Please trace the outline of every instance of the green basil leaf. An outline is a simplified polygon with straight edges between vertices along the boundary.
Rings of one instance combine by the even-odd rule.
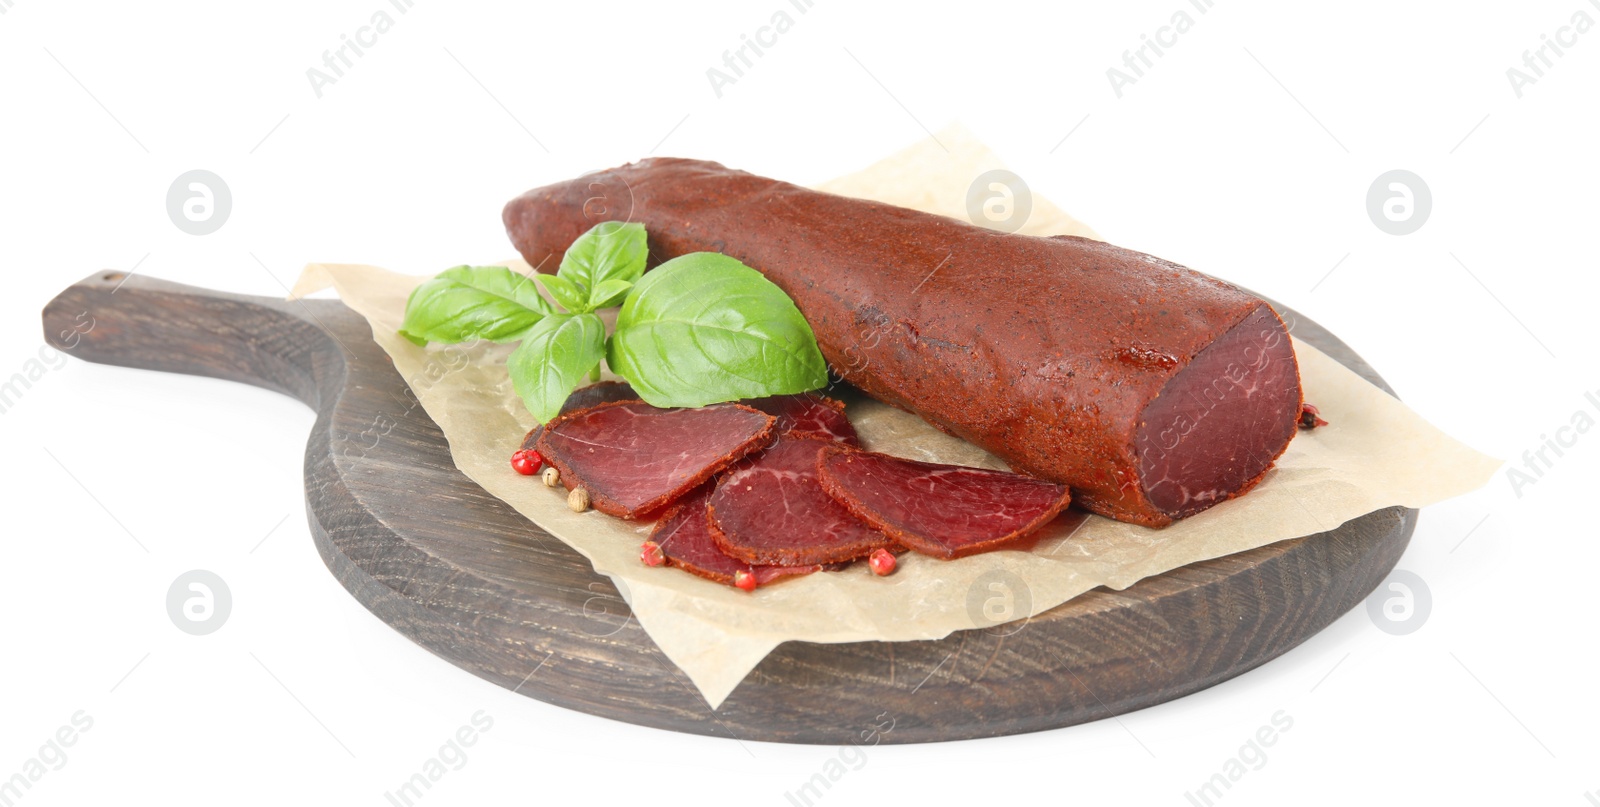
[[[457,266],[417,286],[410,295],[400,333],[415,344],[424,345],[429,341],[455,343],[484,339],[499,342],[513,341],[553,310],[527,277],[504,267]]]
[[[595,310],[606,308],[620,304],[627,293],[634,285],[633,281],[616,278],[601,281],[591,293],[591,302]]]
[[[699,406],[745,398],[804,392],[827,385],[827,368],[810,327],[786,293],[758,272],[722,253],[693,253],[663,263],[636,284],[620,310],[615,332],[608,345],[608,361],[613,371],[628,379],[644,400],[658,407]]]
[[[591,309],[587,307],[587,290],[578,288],[570,280],[555,275],[541,274],[536,276],[536,280],[540,283],[563,308],[572,313],[588,313]]]
[[[530,412],[543,423],[556,417],[567,398],[599,364],[604,355],[605,325],[595,314],[580,314],[553,314],[543,319],[527,332],[521,344],[508,356],[507,367],[514,387]]]
[[[559,276],[582,289],[588,306],[581,309],[568,309],[587,311],[602,307],[603,298],[598,295],[601,285],[610,280],[638,281],[644,271],[647,259],[647,236],[643,224],[610,221],[597,224],[574,241],[566,250],[558,272]]]

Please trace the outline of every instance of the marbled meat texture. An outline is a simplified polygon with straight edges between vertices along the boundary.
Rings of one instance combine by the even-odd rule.
[[[739,404],[720,404],[694,409],[660,409],[636,400],[608,403],[562,415],[550,422],[536,444],[539,454],[557,469],[566,488],[585,487],[595,510],[626,519],[648,517],[741,458],[771,442],[774,417]]]
[[[720,478],[709,502],[711,534],[719,548],[731,556],[751,564],[796,565],[847,561],[869,555],[874,549],[891,547],[894,541],[863,523],[821,489],[817,476],[819,451],[833,444],[819,439],[785,437],[760,455],[743,462]]]
[[[826,448],[819,457],[819,478],[824,490],[854,515],[910,549],[947,560],[1000,548],[1029,536],[1061,513],[1070,503],[1070,493],[1064,485],[1009,472],[909,460],[883,454],[840,448]]]

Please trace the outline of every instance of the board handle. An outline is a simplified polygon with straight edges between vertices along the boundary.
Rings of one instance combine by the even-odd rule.
[[[215,291],[118,271],[103,271],[90,276],[64,290],[46,305],[42,313],[45,343],[81,359],[96,363],[219,378],[271,389],[301,400],[316,409],[320,403],[318,372],[343,371],[343,363],[325,360],[343,353],[338,341],[316,323],[339,307],[338,302],[318,300],[287,301]]]

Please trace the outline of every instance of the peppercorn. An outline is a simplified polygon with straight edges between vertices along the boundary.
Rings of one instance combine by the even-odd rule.
[[[1303,403],[1299,420],[1299,427],[1307,430],[1329,425],[1328,421],[1320,417],[1318,408],[1310,403]]]
[[[517,473],[530,476],[538,472],[543,460],[540,454],[533,450],[520,450],[512,454],[511,465]]]
[[[757,586],[757,582],[753,572],[741,569],[735,572],[734,577],[734,585],[744,591],[749,592],[753,592]]]
[[[653,567],[658,567],[666,564],[666,558],[660,545],[652,541],[647,541],[642,544],[640,554],[641,560],[645,565]]]
[[[886,576],[894,572],[897,567],[897,560],[893,554],[886,549],[880,548],[873,551],[869,557],[868,562],[869,567],[874,574],[880,576]]]

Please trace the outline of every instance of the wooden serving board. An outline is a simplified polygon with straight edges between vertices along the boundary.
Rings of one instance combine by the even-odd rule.
[[[1100,719],[1181,697],[1243,673],[1291,649],[1361,601],[1394,567],[1415,528],[1417,511],[1392,507],[1352,521],[1333,531],[1184,567],[1116,592],[1099,588],[1023,623],[959,632],[939,641],[833,644],[785,643],[768,656],[715,712],[632,618],[617,591],[586,560],[455,470],[444,438],[375,343],[366,321],[335,300],[289,301],[229,294],[108,271],[62,291],[42,312],[47,341],[87,361],[222,378],[261,386],[298,398],[318,413],[304,460],[310,530],[330,571],[365,607],[412,640],[462,669],[536,699],[622,721],[678,731],[751,740],[815,743],[928,742],[1029,732]],[[1279,306],[1295,334],[1387,390],[1375,371],[1322,327]]]

